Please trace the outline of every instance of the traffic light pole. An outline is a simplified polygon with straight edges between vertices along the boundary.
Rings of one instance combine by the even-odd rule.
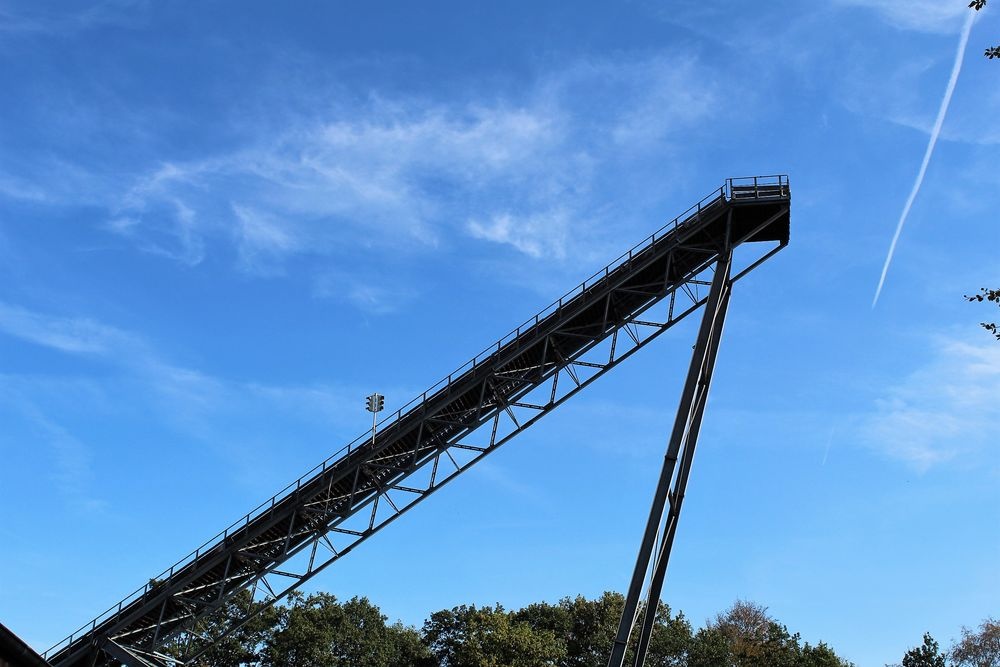
[[[384,407],[384,396],[376,392],[366,398],[366,409],[373,413],[372,434],[371,442],[374,447],[376,435],[377,417],[378,412],[382,411]]]
[[[641,594],[658,535],[660,547],[653,566],[639,641],[632,665],[642,667],[646,656],[677,525],[705,408],[732,287],[731,277],[732,251],[728,248],[718,260],[673,429],[640,548],[619,626],[607,667],[623,667],[630,638],[637,619]],[[664,524],[664,511],[669,500],[669,506]],[[675,479],[675,470],[679,459],[680,465]]]

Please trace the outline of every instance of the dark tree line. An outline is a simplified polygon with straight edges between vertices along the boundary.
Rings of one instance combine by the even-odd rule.
[[[282,604],[265,608],[250,622],[216,643],[212,649],[188,666],[205,667],[605,667],[624,601],[620,594],[608,592],[597,598],[567,597],[556,603],[535,603],[513,612],[494,606],[463,605],[431,614],[420,630],[398,623],[390,624],[379,608],[363,597],[340,602],[330,594],[292,595]],[[646,665],[653,667],[853,667],[823,642],[813,646],[792,633],[757,604],[741,601],[696,630],[684,615],[659,604]],[[234,597],[217,617],[202,621],[193,633],[201,637],[219,637],[231,628],[232,620],[257,603],[245,592]],[[632,660],[633,645],[626,663]]]

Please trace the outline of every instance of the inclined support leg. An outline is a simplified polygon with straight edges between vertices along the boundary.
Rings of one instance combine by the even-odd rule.
[[[607,667],[623,667],[630,636],[634,628],[639,608],[640,598],[668,500],[670,505],[660,542],[661,547],[654,565],[640,643],[633,664],[640,667],[644,662],[666,569],[706,402],[731,291],[730,275],[732,252],[727,249],[717,262],[713,279],[670,439],[626,598],[625,604]],[[674,475],[679,458],[681,463],[675,482]]]
[[[708,398],[710,383],[720,342],[730,295],[730,284],[726,286],[716,318],[701,380],[698,387],[691,420],[682,448],[679,471],[673,489],[668,495],[669,503],[666,523],[659,553],[654,563],[647,599],[647,605],[633,666],[642,667],[646,656],[654,625],[656,608],[659,602],[689,476],[694,456],[701,424]]]

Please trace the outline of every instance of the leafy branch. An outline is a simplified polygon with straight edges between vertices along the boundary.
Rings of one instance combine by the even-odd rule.
[[[1000,306],[1000,289],[993,289],[981,288],[979,293],[971,295],[964,295],[965,299],[970,302],[981,302],[985,301],[994,303]],[[1000,340],[1000,326],[996,323],[981,322],[981,326]]]
[[[995,46],[993,47],[988,47],[985,51],[985,56],[990,59],[1000,58],[1000,46]],[[986,6],[987,0],[972,0],[968,6],[978,12]]]

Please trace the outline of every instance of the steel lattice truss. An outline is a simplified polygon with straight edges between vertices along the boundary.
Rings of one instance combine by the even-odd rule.
[[[788,243],[790,195],[787,176],[730,179],[716,191],[383,422],[375,440],[362,436],[196,551],[46,653],[46,658],[57,667],[116,664],[139,665],[183,664],[198,657],[220,638],[200,638],[193,623],[217,610],[236,592],[250,587],[256,598],[273,603],[354,549],[393,520],[587,386],[704,304],[717,262],[741,245],[753,249],[732,277],[735,282]],[[168,641],[174,649],[169,659],[159,652]],[[236,619],[231,630],[250,619]]]

